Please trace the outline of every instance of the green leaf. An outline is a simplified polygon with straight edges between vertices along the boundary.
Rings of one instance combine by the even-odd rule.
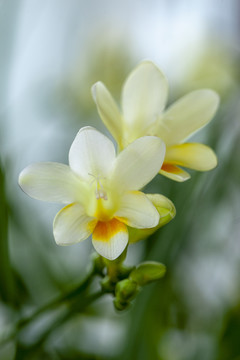
[[[166,266],[162,264],[157,262],[151,261],[147,262],[145,262],[138,265],[130,274],[130,279],[136,282],[139,286],[143,286],[154,281],[158,280],[164,276],[166,272]]]

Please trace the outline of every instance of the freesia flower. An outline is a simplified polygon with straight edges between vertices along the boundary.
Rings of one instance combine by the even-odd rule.
[[[141,137],[133,142],[117,156],[113,144],[107,137],[91,127],[83,127],[78,133],[71,146],[69,154],[69,166],[63,164],[51,162],[33,164],[25,168],[20,174],[19,183],[22,189],[30,196],[40,200],[68,204],[63,209],[59,211],[54,220],[53,231],[56,243],[60,245],[70,245],[84,240],[92,234],[92,243],[98,253],[110,260],[117,258],[123,251],[127,245],[129,236],[127,226],[139,229],[152,228],[158,226],[160,218],[158,209],[153,205],[154,195],[149,198],[139,190],[154,178],[161,166],[165,155],[165,146],[162,140],[157,137],[151,136]],[[169,207],[168,199],[164,198],[166,202],[166,207]]]
[[[214,91],[207,89],[198,90],[191,92],[171,105],[168,109],[164,110],[167,101],[168,89],[168,84],[165,77],[155,64],[149,61],[144,61],[133,70],[125,81],[122,92],[122,110],[121,113],[115,101],[103,83],[97,82],[92,89],[93,97],[96,103],[99,114],[103,122],[117,142],[121,150],[130,143],[141,136],[152,135],[160,137],[166,145],[166,155],[160,173],[176,181],[185,181],[191,177],[182,167],[203,171],[209,170],[213,168],[217,165],[217,159],[215,153],[207,146],[202,144],[186,142],[190,136],[207,124],[213,118],[219,103],[219,97]]]

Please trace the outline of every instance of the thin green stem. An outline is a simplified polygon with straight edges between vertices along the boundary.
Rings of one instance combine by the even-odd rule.
[[[39,316],[45,312],[55,307],[71,301],[72,299],[77,298],[85,292],[88,288],[93,280],[94,276],[97,275],[93,266],[91,270],[85,279],[79,284],[73,288],[72,288],[64,294],[56,298],[50,302],[44,305],[28,316],[18,320],[14,327],[14,328],[9,336],[1,341],[1,344],[5,343],[15,338],[21,330],[21,329],[29,324],[35,320]],[[93,301],[90,296],[90,301]],[[82,304],[80,300],[79,305]],[[88,298],[89,297],[83,297]]]
[[[65,293],[65,294],[59,296],[50,302],[44,305],[38,309],[32,314],[19,320],[17,324],[18,329],[24,326],[33,320],[39,315],[47,310],[48,310],[67,301],[86,290],[92,281],[95,274],[93,269],[92,269],[84,280],[79,284]]]
[[[36,342],[30,345],[24,345],[19,342],[17,344],[17,349],[16,360],[18,357],[18,353],[21,353],[21,356],[24,352],[27,355],[32,354],[45,342],[52,332],[67,321],[69,321],[75,313],[82,313],[85,309],[87,307],[96,300],[105,295],[105,292],[102,290],[83,298],[79,302],[78,296],[70,303],[68,308],[64,309],[64,311],[59,314],[58,318],[54,320],[54,322],[49,325],[41,335]]]

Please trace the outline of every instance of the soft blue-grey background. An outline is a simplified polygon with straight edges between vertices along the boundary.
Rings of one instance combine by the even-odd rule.
[[[93,83],[99,80],[104,81],[119,102],[121,86],[127,74],[143,59],[151,59],[165,72],[170,84],[169,103],[195,88],[212,88],[220,94],[221,106],[212,123],[194,138],[212,146],[219,158],[219,166],[209,173],[192,173],[192,179],[183,184],[175,184],[170,180],[157,177],[149,187],[149,191],[162,193],[176,203],[177,217],[147,241],[130,246],[127,262],[133,265],[146,259],[166,263],[168,271],[165,279],[143,290],[129,311],[122,314],[115,313],[110,296],[98,302],[86,314],[77,316],[53,332],[45,343],[32,354],[28,354],[13,342],[0,347],[0,358],[4,360],[19,359],[82,359],[239,360],[240,306],[240,251],[239,236],[240,232],[239,159],[240,152],[239,59],[240,3],[236,0],[154,1],[64,0],[0,0],[0,140],[1,189],[0,198],[0,269],[1,273],[0,292],[0,339],[19,316],[46,303],[66,289],[69,285],[78,283],[85,275],[92,249],[91,241],[68,247],[57,247],[52,236],[52,221],[60,207],[30,199],[19,188],[17,182],[19,172],[30,163],[38,161],[57,161],[67,163],[68,151],[73,139],[80,127],[90,124],[105,132],[91,98],[90,89]],[[20,343],[27,344],[33,342],[41,326],[41,321],[34,329],[21,335]]]

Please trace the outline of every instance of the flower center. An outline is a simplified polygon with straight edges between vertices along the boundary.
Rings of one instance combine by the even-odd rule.
[[[101,199],[108,200],[107,194],[103,187],[103,186],[100,180],[101,179],[100,175],[98,175],[96,176],[90,173],[88,174],[93,177],[93,179],[91,183],[96,183],[95,195],[97,200]]]
[[[88,174],[93,178],[90,182],[90,194],[87,205],[87,213],[91,216],[96,218],[100,221],[108,221],[112,219],[117,208],[118,200],[118,195],[114,196],[113,190],[109,188],[108,182],[106,178],[100,175]]]

